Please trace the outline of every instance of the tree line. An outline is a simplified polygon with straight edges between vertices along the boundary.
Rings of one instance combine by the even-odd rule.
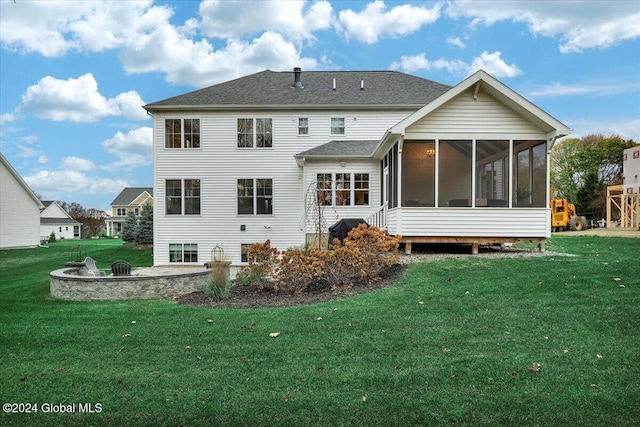
[[[618,135],[591,134],[580,138],[569,138],[562,140],[554,145],[551,151],[550,171],[551,189],[551,197],[565,198],[574,203],[578,212],[593,212],[596,217],[604,217],[606,210],[607,186],[623,184],[623,150],[640,145],[632,139],[625,139]]]

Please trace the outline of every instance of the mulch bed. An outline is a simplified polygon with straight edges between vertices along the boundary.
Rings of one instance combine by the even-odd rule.
[[[407,265],[401,264],[395,264],[382,272],[381,276],[378,280],[370,281],[361,281],[355,282],[348,286],[337,288],[332,288],[325,282],[320,281],[312,283],[306,290],[296,295],[289,295],[285,290],[265,291],[257,285],[232,285],[230,297],[217,301],[202,292],[195,292],[174,298],[176,304],[201,307],[226,308],[265,308],[298,306],[337,300],[369,292],[395,284],[407,269]]]

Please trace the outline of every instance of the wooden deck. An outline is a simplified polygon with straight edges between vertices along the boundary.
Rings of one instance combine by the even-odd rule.
[[[404,244],[406,255],[411,253],[413,243],[438,244],[452,244],[471,245],[471,254],[478,254],[478,245],[495,245],[509,243],[518,243],[522,242],[533,243],[537,243],[540,252],[544,252],[546,238],[534,238],[526,237],[522,238],[506,237],[463,237],[457,236],[453,237],[441,236],[402,236],[399,240],[400,244]]]

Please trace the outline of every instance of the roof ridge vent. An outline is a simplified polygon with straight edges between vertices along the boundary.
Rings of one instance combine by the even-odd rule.
[[[294,73],[294,82],[292,87],[295,88],[304,88],[304,87],[301,81],[301,75],[302,71],[300,67],[294,67],[293,71]]]

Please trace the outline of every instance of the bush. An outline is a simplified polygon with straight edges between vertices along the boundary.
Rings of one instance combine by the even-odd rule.
[[[210,264],[212,269],[210,277],[204,288],[204,293],[208,295],[217,301],[229,297],[230,293],[229,267],[230,263],[227,261],[214,261]]]
[[[290,249],[280,254],[276,248],[271,248],[269,239],[263,244],[257,243],[251,246],[248,253],[248,265],[239,272],[236,278],[237,283],[250,283],[259,284],[266,292],[279,288],[286,289],[289,294],[295,294],[303,291],[315,280],[325,280],[333,288],[347,285],[357,280],[373,280],[379,277],[381,272],[398,261],[399,238],[390,236],[387,230],[361,223],[357,228],[350,231],[342,244],[336,238],[328,251],[315,250],[310,253],[301,249]]]
[[[276,248],[271,248],[269,239],[263,243],[255,243],[249,248],[247,256],[248,260],[248,266],[242,268],[238,274],[237,280],[240,282],[247,282],[258,284],[266,291],[270,291],[275,290],[275,283],[273,279],[274,274],[277,268],[279,252]]]
[[[301,250],[294,249],[283,252],[278,264],[278,268],[276,274],[278,286],[286,290],[289,294],[293,295],[305,290],[309,283],[319,276],[320,276],[323,270],[323,260],[317,256],[316,252],[308,254]]]
[[[399,238],[390,236],[387,230],[365,224],[359,224],[359,226],[348,233],[348,237],[344,241],[344,246],[351,249],[354,249],[352,254],[355,258],[355,265],[358,269],[358,273],[361,279],[371,280],[377,277],[385,269],[398,262],[398,256]]]
[[[359,257],[358,249],[353,247],[342,246],[338,239],[334,239],[334,243],[328,251],[319,251],[316,256],[322,261],[323,269],[323,274],[330,286],[334,288],[346,285],[354,280],[357,276],[358,269],[357,264]]]
[[[57,239],[56,240],[56,235],[54,231],[53,230],[50,234],[49,239],[49,243],[55,243]]]

